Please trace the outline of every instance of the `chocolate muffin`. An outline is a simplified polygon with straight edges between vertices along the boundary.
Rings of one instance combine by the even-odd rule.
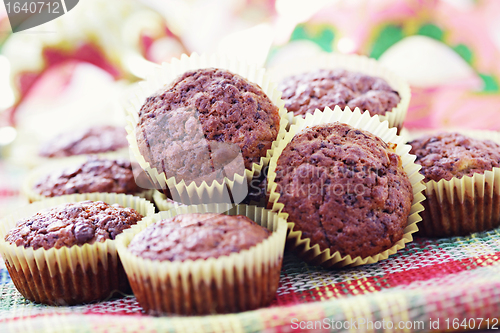
[[[78,193],[91,193],[95,192],[114,193],[137,194],[144,190],[137,185],[135,180],[130,162],[124,159],[102,159],[94,156],[88,158],[87,161],[73,167],[66,168],[49,174],[42,177],[36,181],[33,187],[33,191],[41,196],[50,197]]]
[[[206,213],[206,205],[180,207],[153,215],[151,220],[152,224],[138,233],[132,229],[125,232],[118,242],[118,249],[121,259],[125,263],[126,271],[135,296],[146,313],[156,315],[176,313],[186,315],[224,313],[245,311],[268,305],[274,299],[279,282],[286,232],[286,221],[275,212],[253,206],[239,205],[229,210],[228,215],[215,213]],[[215,205],[210,208],[219,211],[225,211],[230,207],[226,205]],[[253,216],[256,222],[246,217]]]
[[[436,237],[465,236],[472,233],[491,229],[500,226],[500,197],[494,181],[495,177],[490,178],[486,177],[473,179],[471,187],[463,185],[460,179],[478,174],[482,175],[487,171],[494,170],[500,166],[500,145],[492,141],[475,139],[458,133],[440,133],[435,135],[428,135],[410,142],[412,148],[411,152],[417,156],[416,163],[422,165],[420,173],[425,176],[426,192],[426,200],[422,202],[425,209],[422,213],[422,222],[419,228],[419,236]]]
[[[500,166],[500,145],[492,141],[474,139],[458,133],[441,133],[434,135],[428,135],[418,139],[414,140],[409,143],[412,147],[411,153],[417,156],[416,163],[422,165],[421,173],[425,176],[424,183],[432,180],[437,181],[444,179],[448,181],[454,177],[461,178],[464,176],[471,176],[476,173],[480,173]]]
[[[321,250],[330,249],[331,254],[338,252],[343,256],[349,255],[353,258],[359,256],[363,258],[375,255],[390,248],[403,237],[413,199],[412,185],[402,166],[401,158],[394,152],[394,147],[369,132],[341,123],[330,123],[311,127],[299,132],[285,148],[277,161],[275,181],[277,185],[276,192],[280,194],[278,201],[284,204],[283,211],[289,214],[288,221],[295,223],[294,230],[302,231],[302,238],[310,238],[311,246],[318,244]]]
[[[226,176],[230,178],[236,173],[242,174],[245,169],[252,170],[252,163],[259,163],[277,137],[280,125],[280,118],[278,109],[259,86],[238,75],[223,69],[207,68],[187,72],[148,98],[140,110],[136,137],[140,153],[151,166],[161,172],[165,172],[167,178],[175,177],[178,182],[184,180],[188,183],[192,181],[200,183],[204,180],[208,182]]]
[[[227,256],[234,252],[238,252],[249,248],[261,242],[269,236],[270,232],[245,216],[230,216],[222,214],[210,213],[199,214],[195,213],[178,215],[168,220],[162,220],[152,225],[134,237],[128,248],[131,253],[145,259],[165,261],[179,261],[215,258],[222,256]]]
[[[127,147],[128,143],[126,139],[126,132],[123,127],[105,126],[96,126],[79,130],[75,130],[61,134],[42,145],[38,155],[45,157],[65,157],[77,155],[102,153],[114,151]]]
[[[338,105],[342,110],[347,106],[352,110],[358,106],[362,111],[368,110],[371,115],[384,115],[398,105],[401,99],[398,92],[393,89],[389,85],[384,79],[363,74],[348,71],[341,69],[319,69],[317,70],[289,77],[282,80],[278,88],[283,92],[282,98],[285,102],[285,106],[287,110],[297,115],[304,117],[309,113],[314,113],[315,109],[323,111],[326,106],[332,109]]]
[[[15,227],[9,231],[5,238],[6,241],[17,246],[30,247],[34,249],[43,248],[47,250],[51,248],[71,247],[75,245],[92,244],[96,242],[103,242],[108,239],[114,240],[116,235],[140,221],[143,216],[133,209],[129,208],[124,208],[116,204],[110,205],[101,201],[86,201],[82,202],[65,204],[46,211],[41,212],[31,217],[20,220]]]
[[[130,286],[114,244],[116,236],[139,222],[145,215],[154,213],[154,207],[146,200],[121,194],[106,195],[96,194],[85,194],[78,197],[105,197],[112,202],[123,202],[136,208],[125,208],[120,205],[90,200],[60,204],[66,199],[71,200],[78,196],[68,196],[48,199],[26,207],[28,215],[20,211],[4,220],[11,228],[1,227],[0,250],[7,269],[18,291],[26,298],[35,302],[52,305],[71,305],[91,302],[108,298],[117,291],[124,293],[130,293]],[[56,207],[52,204],[59,203]]]

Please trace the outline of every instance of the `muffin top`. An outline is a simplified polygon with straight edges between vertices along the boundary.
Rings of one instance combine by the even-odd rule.
[[[316,108],[323,111],[326,106],[332,109],[338,105],[342,110],[347,106],[351,109],[358,107],[363,111],[368,110],[371,115],[383,115],[397,106],[401,99],[397,91],[391,88],[387,82],[383,79],[359,73],[351,72],[341,69],[319,69],[317,70],[289,77],[281,81],[279,88],[283,93],[282,98],[288,111],[294,112],[294,115],[302,115],[304,118],[307,113],[314,113]]]
[[[169,219],[163,220],[151,225],[133,238],[128,247],[131,253],[146,259],[165,261],[180,261],[213,258],[229,255],[233,252],[238,252],[249,248],[261,242],[269,236],[270,231],[244,216],[232,216],[214,213],[193,213],[178,215]]]
[[[302,230],[302,238],[311,238],[311,245],[318,244],[322,250],[330,249],[331,253],[338,251],[343,255],[359,256],[364,257],[374,255],[389,248],[402,238],[413,199],[412,187],[409,178],[403,169],[401,160],[392,147],[371,133],[340,123],[313,126],[298,133],[286,147],[277,161],[276,175],[277,191],[280,195],[279,201],[285,205],[283,211],[289,214],[288,220],[295,223],[295,230]]]
[[[59,135],[42,145],[39,152],[39,156],[50,157],[63,157],[86,154],[93,154],[114,151],[127,147],[128,143],[126,139],[126,132],[124,128],[112,126],[97,126],[78,130],[73,130]]]
[[[89,157],[87,161],[73,167],[71,167],[48,174],[38,180],[35,184],[33,189],[36,193],[48,197],[58,196],[67,194],[101,192],[134,194],[143,191],[136,183],[132,170],[131,163],[123,159],[102,159],[94,157]]]
[[[82,201],[84,202],[62,204],[54,208],[42,211],[28,218],[24,218],[17,222],[16,226],[7,233],[5,240],[9,243],[18,246],[30,247],[34,249],[42,248],[46,250],[53,248],[69,247],[76,245],[91,244],[95,242],[103,242],[108,239],[113,240],[119,233],[135,224],[144,217],[132,208],[124,208],[117,204],[111,205],[101,201]]]
[[[448,181],[454,177],[461,178],[464,176],[471,176],[475,173],[483,174],[486,171],[500,166],[500,145],[490,140],[482,140],[474,139],[458,133],[441,133],[434,135],[428,135],[408,143],[413,147],[410,153],[417,155],[416,163],[422,165],[421,173],[425,176],[424,183],[432,180],[437,181],[444,179]]]
[[[140,153],[152,167],[165,172],[168,178],[175,175],[177,181],[184,180],[189,181],[206,176],[226,166],[225,174],[229,177],[236,172],[244,172],[245,168],[250,170],[253,163],[259,163],[261,157],[265,156],[272,143],[277,137],[280,121],[279,111],[259,86],[238,75],[223,69],[208,68],[186,72],[173,82],[147,98],[139,113],[139,119],[136,136]],[[239,158],[241,163],[233,163]]]

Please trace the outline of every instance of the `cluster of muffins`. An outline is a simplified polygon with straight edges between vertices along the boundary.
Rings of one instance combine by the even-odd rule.
[[[115,292],[133,292],[145,312],[153,315],[172,314],[193,315],[244,311],[270,305],[277,290],[285,245],[308,263],[328,267],[356,266],[380,261],[404,247],[418,230],[417,223],[425,236],[460,235],[496,227],[500,223],[499,184],[500,146],[490,141],[475,140],[459,134],[441,134],[411,141],[408,146],[398,134],[402,128],[410,94],[408,85],[366,57],[329,55],[308,61],[304,72],[295,72],[302,67],[289,64],[273,72],[273,78],[283,78],[278,86],[261,70],[222,56],[211,57],[194,55],[166,64],[143,83],[127,107],[127,140],[133,156],[155,190],[153,193],[137,185],[137,177],[130,161],[110,156],[89,156],[81,160],[57,161],[59,168],[39,169],[27,179],[24,191],[33,205],[5,219],[0,226],[0,252],[17,288],[27,299],[56,306],[102,300]],[[45,156],[61,158],[80,153],[97,154],[123,146],[102,130],[78,133],[83,140],[43,149]]]

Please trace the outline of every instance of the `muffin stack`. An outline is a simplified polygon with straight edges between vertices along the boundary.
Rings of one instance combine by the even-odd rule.
[[[50,304],[75,304],[103,299],[116,290],[126,291],[129,285],[145,312],[154,315],[173,314],[193,315],[245,311],[269,305],[277,291],[285,245],[309,264],[330,267],[354,266],[373,263],[387,258],[411,241],[425,205],[423,229],[426,236],[447,236],[464,234],[498,226],[500,211],[497,170],[500,163],[500,146],[488,141],[478,141],[456,134],[444,134],[413,141],[408,146],[400,136],[410,97],[409,86],[373,60],[358,56],[325,55],[272,69],[271,78],[262,70],[228,57],[193,54],[163,65],[143,82],[127,103],[127,138],[136,170],[130,162],[93,157],[52,173],[40,171],[26,182],[25,192],[34,204],[3,221],[0,228],[0,251],[18,290],[29,300]],[[139,174],[155,190],[153,194],[137,186]],[[105,281],[102,288],[91,287],[100,280]],[[159,212],[155,214],[153,206],[147,199],[153,199]]]

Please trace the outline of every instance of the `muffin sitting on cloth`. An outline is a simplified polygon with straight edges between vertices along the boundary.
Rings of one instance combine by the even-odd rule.
[[[295,252],[308,263],[328,267],[355,266],[374,263],[387,258],[413,240],[412,234],[418,231],[417,223],[421,220],[419,213],[423,208],[420,203],[424,198],[421,191],[425,188],[421,181],[424,177],[418,172],[421,167],[413,162],[415,157],[409,154],[410,146],[403,144],[403,139],[396,135],[396,128],[388,128],[388,123],[380,121],[378,116],[370,116],[369,112],[360,112],[359,107],[352,111],[347,107],[342,111],[338,106],[333,110],[327,107],[324,111],[316,110],[314,114],[307,114],[305,118],[298,118],[283,139],[279,141],[269,165],[268,179],[269,207],[287,217],[288,227],[287,247]]]
[[[500,203],[499,188],[500,145],[492,141],[475,139],[459,133],[441,133],[433,135],[428,135],[410,142],[412,151],[417,157],[416,163],[422,165],[421,173],[425,176],[426,190],[426,199],[423,203],[425,208],[421,230],[421,235],[436,237],[461,236],[480,231],[492,229],[500,225]],[[498,137],[498,133],[491,133],[491,137]]]
[[[340,123],[313,126],[298,133],[282,152],[277,162],[275,183],[279,186],[275,189],[280,195],[278,202],[284,204],[283,212],[289,213],[289,220],[294,222],[296,230],[301,230],[303,238],[308,238],[312,244],[319,244],[321,250],[330,249],[331,253],[338,252],[343,256],[349,255],[353,258],[359,256],[363,258],[375,255],[390,248],[403,237],[413,199],[412,186],[409,179],[402,166],[400,158],[389,145],[371,133]]]
[[[342,110],[347,106],[351,109],[358,107],[362,110],[368,110],[371,115],[384,115],[398,105],[401,99],[398,92],[391,88],[387,82],[382,78],[374,77],[369,75],[348,71],[341,69],[319,69],[317,70],[296,75],[283,79],[278,87],[283,93],[282,97],[285,101],[285,107],[296,115],[304,117],[308,113],[314,113],[315,109],[323,111],[325,107],[333,108],[338,105]]]

